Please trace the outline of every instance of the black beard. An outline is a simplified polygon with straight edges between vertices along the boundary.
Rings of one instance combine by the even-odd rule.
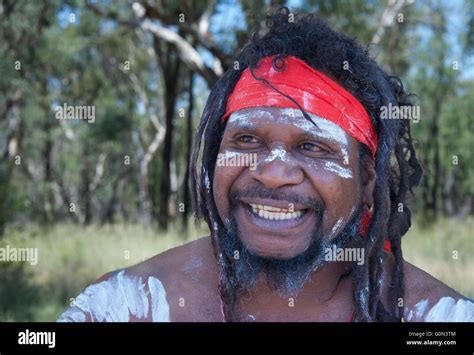
[[[262,257],[254,254],[246,248],[239,237],[240,233],[233,213],[236,207],[235,199],[231,197],[231,203],[229,223],[229,228],[225,229],[219,239],[220,249],[229,258],[233,260],[233,277],[240,291],[251,291],[255,289],[258,275],[262,272],[266,277],[267,285],[282,297],[295,296],[309,280],[312,273],[330,262],[325,260],[325,248],[343,248],[352,243],[359,244],[359,228],[360,220],[363,210],[362,205],[357,209],[342,231],[332,240],[326,241],[321,232],[323,208],[316,209],[317,217],[317,222],[312,233],[312,240],[308,248],[300,254],[290,259],[279,259]],[[317,207],[323,207],[319,203]]]

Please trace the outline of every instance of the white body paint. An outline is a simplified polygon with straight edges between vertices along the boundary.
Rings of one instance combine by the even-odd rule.
[[[93,321],[104,322],[128,322],[131,316],[140,319],[145,319],[151,314],[152,321],[157,322],[170,322],[169,309],[169,305],[166,299],[166,292],[160,280],[154,277],[148,277],[147,282],[143,282],[141,277],[126,276],[123,271],[121,271],[109,279],[87,287],[75,300],[74,304],[61,315],[57,322],[86,322],[86,315],[90,315]]]
[[[410,310],[408,314],[407,320],[411,321],[413,319],[421,319],[423,315],[425,312],[426,308],[428,305],[428,300],[422,300],[414,306],[414,310]]]
[[[429,304],[429,300],[422,300],[415,305],[413,310],[405,309],[405,316],[407,321],[418,322],[422,321],[429,322],[474,322],[474,302],[465,299],[461,299],[456,302],[452,297],[443,297],[427,312]]]

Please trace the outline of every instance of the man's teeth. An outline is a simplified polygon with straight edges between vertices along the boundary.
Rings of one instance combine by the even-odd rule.
[[[250,204],[252,211],[260,217],[265,219],[274,220],[285,220],[297,218],[301,216],[304,213],[301,211],[290,212],[289,210],[276,207],[256,204]]]

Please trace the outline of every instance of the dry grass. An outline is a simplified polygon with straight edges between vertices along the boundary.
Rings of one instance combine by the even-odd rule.
[[[455,219],[441,219],[432,224],[427,227],[422,228],[420,223],[415,223],[413,227],[403,239],[402,247],[405,259],[439,279],[467,297],[474,298],[474,218],[470,218],[463,221]]]

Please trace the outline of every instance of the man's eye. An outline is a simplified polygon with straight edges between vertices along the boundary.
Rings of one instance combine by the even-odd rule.
[[[258,143],[258,141],[255,137],[248,135],[243,135],[238,138],[238,141],[244,143]]]
[[[313,143],[307,142],[300,144],[300,149],[313,152],[324,152],[325,150],[320,146]]]

